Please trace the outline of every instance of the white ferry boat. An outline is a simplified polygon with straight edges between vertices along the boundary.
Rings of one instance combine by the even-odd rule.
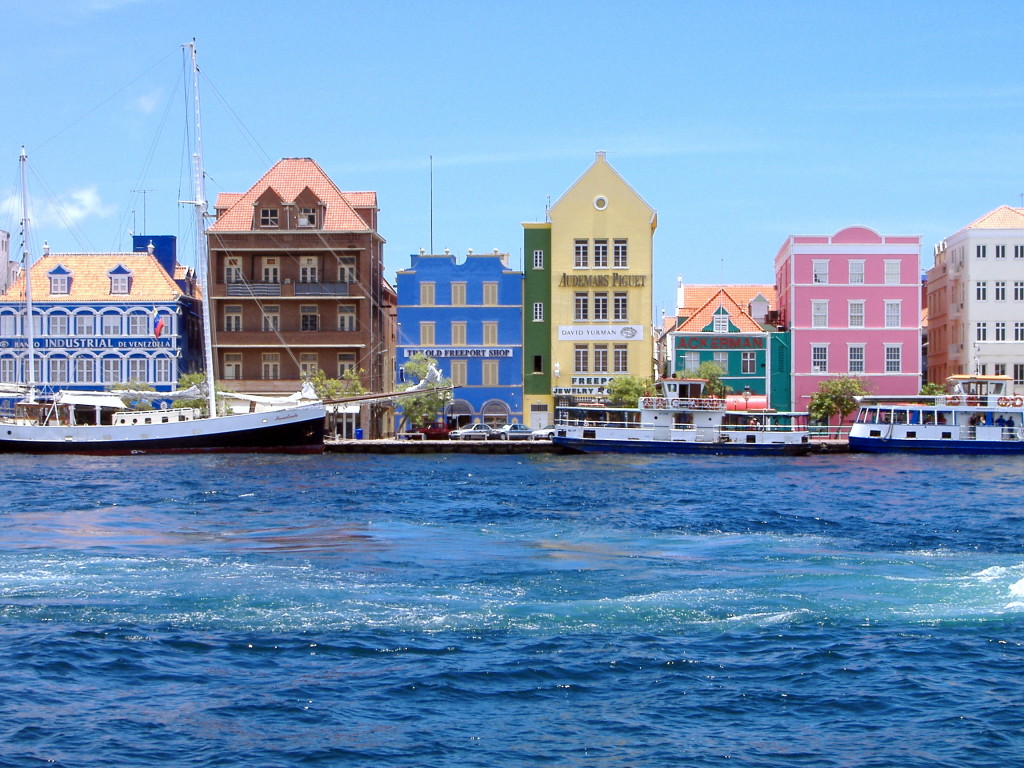
[[[947,379],[947,394],[935,396],[893,397],[867,396],[860,398],[858,411],[849,433],[850,450],[864,452],[917,451],[927,453],[1024,453],[1024,398],[1012,394],[1012,380],[1006,376],[958,375]]]
[[[754,454],[801,455],[811,451],[810,437],[806,427],[799,424],[804,414],[764,411],[727,411],[726,399],[705,395],[706,380],[667,378],[660,381],[660,395],[640,398],[638,408],[613,408],[598,404],[559,408],[552,443],[579,452]]]

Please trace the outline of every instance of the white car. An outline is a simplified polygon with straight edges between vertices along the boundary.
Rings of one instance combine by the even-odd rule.
[[[501,440],[527,440],[532,439],[534,431],[527,425],[518,423],[516,424],[506,424],[496,429],[494,437]]]
[[[554,425],[548,425],[532,431],[531,439],[536,440],[550,440],[555,432],[556,428]]]
[[[490,439],[496,431],[484,423],[474,423],[461,428],[450,431],[448,437],[454,440],[467,440],[478,439],[483,440]]]

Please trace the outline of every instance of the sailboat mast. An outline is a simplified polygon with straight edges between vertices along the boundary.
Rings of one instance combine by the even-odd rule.
[[[25,332],[28,350],[27,361],[28,368],[25,377],[28,388],[26,401],[34,404],[36,392],[35,363],[35,347],[33,309],[31,289],[31,266],[29,246],[29,224],[26,173],[27,155],[24,146],[21,147],[20,168],[23,215],[22,220],[23,262],[25,273],[25,293],[26,307]]]
[[[212,418],[217,415],[213,356],[212,323],[210,307],[208,249],[206,234],[206,217],[207,205],[205,191],[205,173],[203,163],[200,113],[199,72],[197,64],[195,43],[194,39],[188,46],[190,50],[193,80],[195,134],[195,151],[193,156],[194,170],[194,198],[193,203],[196,221],[196,238],[197,268],[202,295],[201,299],[204,349],[204,365],[206,380],[209,414]]]

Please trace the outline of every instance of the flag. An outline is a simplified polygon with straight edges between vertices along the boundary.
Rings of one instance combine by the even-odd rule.
[[[158,311],[155,311],[153,316],[154,318],[154,325],[153,330],[155,339],[159,339],[165,325],[164,321]]]

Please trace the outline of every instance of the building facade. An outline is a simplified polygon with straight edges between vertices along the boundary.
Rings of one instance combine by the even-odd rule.
[[[394,292],[383,277],[383,239],[377,231],[377,201],[375,192],[342,192],[313,159],[286,158],[276,164],[245,193],[219,194],[216,204],[216,219],[207,232],[209,248],[209,291],[214,329],[214,362],[217,376],[227,388],[252,394],[281,395],[300,390],[303,380],[322,370],[330,378],[343,378],[348,371],[361,371],[362,385],[372,392],[389,391],[394,367]],[[360,416],[359,428],[370,438],[390,433],[391,418],[381,406],[366,406]]]
[[[883,236],[865,227],[849,227],[829,236],[790,236],[775,257],[778,323],[790,331],[792,350],[792,410],[805,411],[820,382],[841,376],[854,376],[864,379],[873,395],[911,395],[919,392],[921,368],[920,297],[920,236]]]
[[[677,316],[665,336],[666,375],[679,375],[685,371],[693,372],[703,362],[715,362],[723,372],[721,379],[731,392],[727,400],[733,409],[755,408],[788,411],[791,403],[789,333],[779,331],[770,321],[774,318],[775,290],[772,285],[684,285],[680,279],[677,289]]]
[[[935,248],[934,263],[927,276],[928,312],[928,381],[942,385],[948,377],[957,374],[1012,375],[1014,394],[1024,394],[1024,209],[1002,206],[973,222],[946,239]]]
[[[489,254],[469,253],[461,264],[449,253],[434,255],[422,253],[411,257],[411,268],[397,272],[399,338],[398,342],[398,365],[419,353],[435,360],[443,373],[457,388],[444,413],[445,422],[452,428],[479,421],[495,426],[511,423],[523,423],[522,342],[522,319],[523,273],[509,268],[509,255],[495,251]]]
[[[604,152],[598,152],[594,163],[548,211],[548,222],[524,224],[524,406],[529,412],[525,422],[535,429],[553,422],[555,408],[589,402],[603,402],[609,382],[619,376],[651,377],[653,371],[652,300],[653,237],[658,215],[608,163]]]
[[[48,247],[30,271],[34,323],[28,327],[26,309],[26,276],[23,271],[0,301],[0,383],[26,385],[30,378],[42,395],[65,389],[96,392],[130,381],[151,386],[158,391],[173,391],[181,374],[194,370],[200,351],[197,341],[198,320],[193,272],[176,264],[173,237],[135,239],[140,250],[129,253],[48,253]],[[28,336],[33,340],[34,376],[29,376]],[[141,240],[157,240],[161,246],[143,246]]]

